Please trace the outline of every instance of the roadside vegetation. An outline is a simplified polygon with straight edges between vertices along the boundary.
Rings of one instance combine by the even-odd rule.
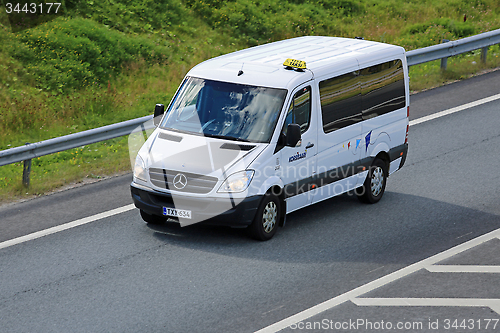
[[[243,48],[292,37],[307,35],[323,35],[347,37],[361,36],[366,39],[400,45],[409,50],[437,44],[444,39],[453,40],[500,28],[500,2],[493,0],[419,0],[403,3],[396,0],[315,0],[261,1],[249,0],[137,0],[66,0],[64,15],[27,30],[12,32],[6,12],[0,12],[0,150],[22,145],[142,116],[152,113],[155,103],[168,103],[185,73],[193,66],[203,60]],[[21,185],[22,163],[0,167],[0,202],[41,195],[64,185],[130,171],[130,164],[126,137],[33,159],[30,189]],[[480,62],[480,50],[448,59],[448,71],[440,71],[439,60],[410,68],[411,90],[419,91],[464,78],[500,65],[498,45],[489,49],[487,65]]]

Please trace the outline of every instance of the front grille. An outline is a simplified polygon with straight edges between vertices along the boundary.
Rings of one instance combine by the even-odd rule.
[[[152,184],[160,188],[183,192],[196,193],[204,194],[210,192],[216,184],[218,180],[217,178],[198,174],[182,172],[171,170],[152,168],[148,170]],[[184,183],[185,183],[185,187],[181,188]],[[174,180],[176,180],[176,184],[174,184]],[[185,178],[179,175],[183,175]]]

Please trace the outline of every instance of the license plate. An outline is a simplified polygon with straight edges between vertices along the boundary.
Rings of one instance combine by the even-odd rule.
[[[182,218],[191,219],[191,210],[174,209],[174,208],[163,207],[163,214],[164,216],[168,216]]]

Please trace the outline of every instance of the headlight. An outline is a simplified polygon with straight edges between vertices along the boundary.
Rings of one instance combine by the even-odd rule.
[[[241,192],[247,189],[251,181],[254,174],[254,170],[247,170],[245,171],[237,172],[228,177],[223,183],[217,192]]]
[[[146,176],[145,165],[143,159],[139,156],[141,155],[137,155],[134,168],[134,178],[141,180],[145,182],[146,182]]]

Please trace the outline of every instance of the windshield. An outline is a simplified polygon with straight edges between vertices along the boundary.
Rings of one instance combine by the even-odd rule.
[[[166,116],[162,122],[161,127],[190,133],[197,133],[210,136],[233,140],[255,142],[269,142],[281,110],[286,94],[286,90],[237,84],[189,77],[184,82],[174,100],[171,104]]]

